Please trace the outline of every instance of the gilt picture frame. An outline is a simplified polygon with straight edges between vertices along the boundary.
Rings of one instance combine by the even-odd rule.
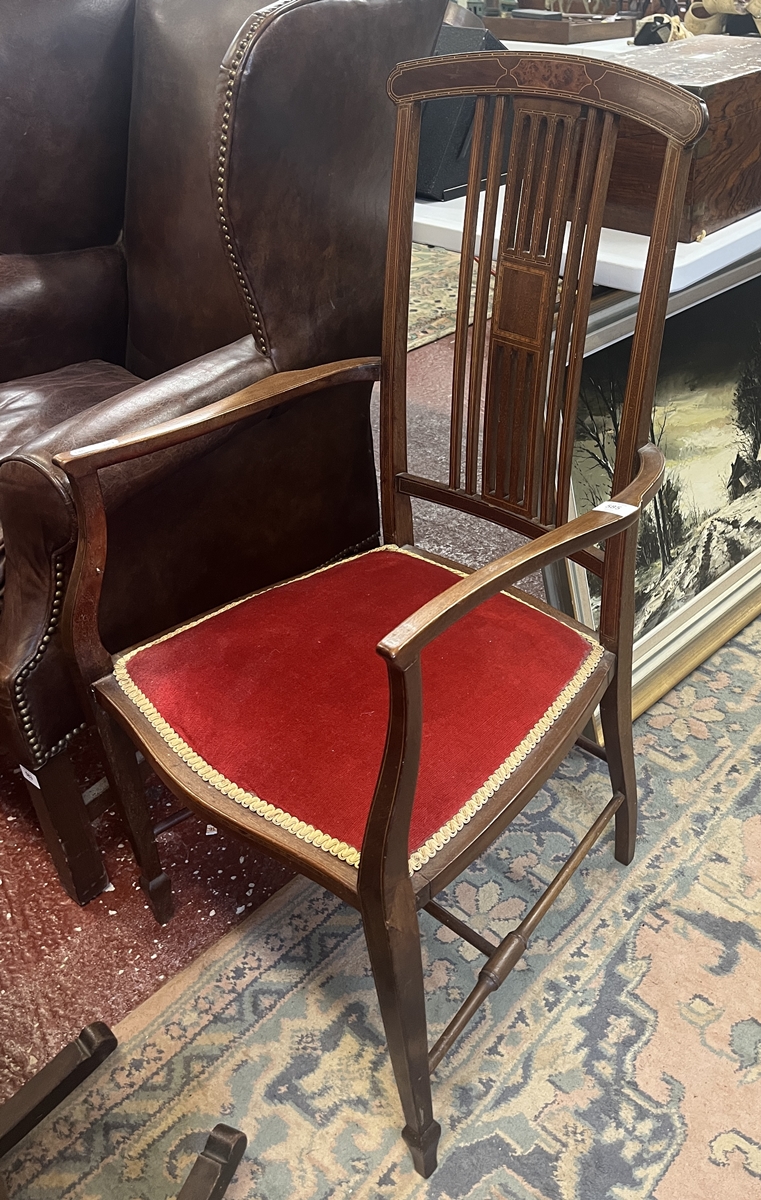
[[[754,256],[670,298],[657,386],[651,435],[667,456],[667,475],[661,494],[643,520],[640,533],[633,680],[634,717],[651,706],[761,611],[761,256]],[[598,300],[590,320],[577,419],[577,448],[573,481],[573,503],[583,513],[608,494],[615,455],[616,415],[622,399],[638,297],[618,291]],[[583,569],[570,564],[568,578],[574,614],[590,626],[596,623],[595,583]]]

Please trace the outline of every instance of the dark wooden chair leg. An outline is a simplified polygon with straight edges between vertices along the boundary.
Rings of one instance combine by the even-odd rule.
[[[365,903],[363,917],[366,940],[393,1068],[406,1123],[402,1135],[410,1150],[415,1170],[427,1179],[437,1167],[437,1148],[442,1128],[433,1118],[422,963],[418,922],[410,889],[408,901],[395,906],[394,921],[379,907]]]
[[[217,1124],[210,1133],[203,1151],[198,1157],[176,1200],[221,1200],[225,1193],[241,1160],[247,1144],[245,1133],[222,1124]]]
[[[627,866],[634,858],[637,830],[637,815],[638,811],[637,788],[633,743],[630,688],[619,685],[616,678],[601,700],[600,711],[607,760],[613,792],[621,792],[625,798],[615,817],[615,858]]]
[[[83,1029],[78,1038],[71,1042],[13,1096],[0,1107],[0,1157],[7,1153],[105,1060],[117,1046],[117,1039],[107,1025],[101,1022],[94,1022]]]
[[[167,923],[173,915],[174,907],[170,878],[163,870],[133,744],[118,724],[100,706],[94,706],[97,725],[105,750],[105,764],[110,787],[122,814],[129,839],[140,870],[140,881],[156,920],[161,924]]]
[[[50,854],[66,892],[82,906],[101,893],[108,884],[108,877],[85,804],[77,783],[69,756],[64,751],[51,758],[46,764],[25,776],[27,787]]]

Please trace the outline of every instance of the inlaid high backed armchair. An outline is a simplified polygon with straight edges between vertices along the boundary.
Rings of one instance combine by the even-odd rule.
[[[388,73],[399,60],[433,49],[447,0],[282,0],[267,6],[244,0],[0,0],[0,516],[4,540],[5,595],[0,624],[0,737],[23,771],[63,884],[82,903],[98,893],[108,880],[69,760],[69,746],[86,721],[60,645],[59,618],[78,534],[67,477],[51,462],[55,453],[86,442],[109,440],[189,412],[278,372],[380,349],[386,224],[395,112],[384,90]],[[379,522],[369,420],[370,382],[312,397],[143,462],[118,466],[104,482],[112,534],[100,629],[114,650],[246,591],[377,543]],[[141,868],[151,898],[167,915],[166,883],[150,855]]]
[[[133,746],[139,747],[169,787],[206,819],[227,827],[323,885],[360,911],[414,1164],[424,1177],[434,1171],[440,1128],[433,1116],[430,1075],[479,1006],[518,962],[536,925],[611,819],[615,822],[615,858],[628,864],[635,849],[637,794],[631,730],[631,661],[638,516],[663,479],[663,455],[647,441],[669,284],[690,156],[708,118],[703,102],[684,91],[612,63],[507,51],[405,63],[390,76],[389,90],[398,112],[387,260],[383,355],[273,377],[173,423],[59,456],[75,495],[81,536],[63,623],[123,786],[137,810],[141,793]],[[109,526],[99,482],[113,469],[311,395],[318,406],[330,389],[373,378],[381,371],[383,546],[241,599],[111,657],[100,642],[97,618]],[[453,368],[450,463],[443,479],[420,478],[407,470],[405,418],[406,333],[412,222],[421,103],[458,95],[476,96]],[[623,407],[611,500],[568,521],[569,482],[582,356],[604,203],[620,117],[635,118],[666,138],[666,149]],[[497,945],[466,926],[435,898],[525,807],[576,741],[599,703],[612,796],[561,870],[514,931]],[[431,1050],[428,1046],[417,912],[423,908],[470,942],[487,958],[474,989]],[[526,545],[474,573],[413,547],[412,496],[464,510],[526,535]],[[520,578],[566,556],[602,577],[600,629],[595,632],[512,587]],[[496,230],[503,144],[509,124],[512,131],[491,330],[487,339],[490,255],[480,253],[472,339],[467,331],[482,163],[488,157],[481,246],[490,248]],[[555,305],[565,237],[564,275]]]

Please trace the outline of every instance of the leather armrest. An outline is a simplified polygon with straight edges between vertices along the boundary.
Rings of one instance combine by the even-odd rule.
[[[56,455],[84,444],[105,441],[160,424],[202,408],[274,373],[272,362],[257,352],[252,336],[247,335],[240,340],[135,386],[58,424],[22,447],[0,465],[0,520],[7,529],[2,487],[11,464],[22,462],[34,468],[62,488],[66,496],[67,512],[66,529],[69,539],[75,534],[68,482],[64,473],[52,462]],[[196,444],[158,452],[140,463],[124,463],[103,472],[102,484],[106,507],[110,512],[131,495],[174,469],[183,461],[207,450],[221,435],[211,434]],[[64,536],[63,518],[59,529]]]
[[[105,469],[100,474],[109,522],[109,546],[101,609],[101,634],[107,649],[115,651],[240,595],[317,566],[343,554],[377,544],[379,523],[369,415],[370,381],[343,385],[299,398],[183,444]],[[273,373],[271,361],[259,355],[251,336],[132,388],[64,422],[30,442],[0,464],[0,520],[5,527],[7,560],[6,602],[0,626],[0,717],[21,761],[34,768],[68,743],[83,719],[57,626],[74,554],[76,518],[66,475],[51,461],[56,454],[149,428],[206,406]]]
[[[273,373],[272,363],[258,353],[250,336],[118,394],[47,431],[0,463],[0,515],[6,550],[6,587],[0,631],[0,709],[21,761],[29,761],[28,745],[46,751],[59,744],[81,720],[80,710],[58,640],[56,630],[76,537],[76,518],[66,475],[51,462],[54,455],[64,449],[158,423],[194,410]],[[203,455],[220,435],[212,435],[207,439],[104,473],[104,493],[109,512],[192,457]]]

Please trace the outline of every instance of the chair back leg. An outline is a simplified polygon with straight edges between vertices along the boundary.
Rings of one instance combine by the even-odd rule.
[[[623,793],[624,801],[615,816],[615,859],[627,866],[634,858],[637,829],[638,810],[637,787],[633,743],[630,683],[617,677],[611,684],[600,702],[600,713],[608,765],[613,793]]]

